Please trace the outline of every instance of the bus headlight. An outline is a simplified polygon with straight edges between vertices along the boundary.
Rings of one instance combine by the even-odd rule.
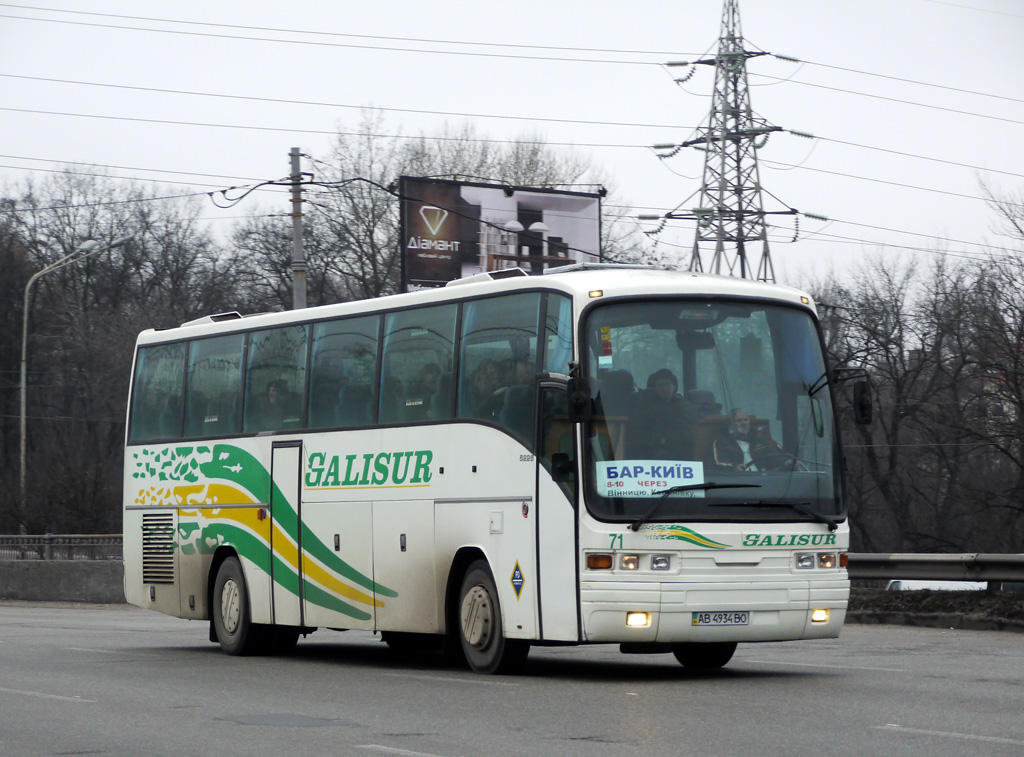
[[[795,555],[797,569],[814,569],[816,561],[814,553],[802,553]]]
[[[671,562],[671,556],[667,554],[657,554],[652,556],[651,561],[651,571],[666,571],[670,570]]]
[[[836,555],[831,553],[822,553],[818,555],[818,567],[829,569],[835,568],[837,565]]]
[[[639,566],[639,559],[638,555],[632,554],[630,555],[622,555],[620,559],[620,566],[622,570],[631,570],[629,571],[637,570]]]
[[[811,612],[811,623],[827,623],[829,619],[830,613],[829,609],[813,609]]]

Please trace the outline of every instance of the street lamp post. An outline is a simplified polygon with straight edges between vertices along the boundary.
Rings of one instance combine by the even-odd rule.
[[[87,240],[70,253],[33,274],[29,279],[24,289],[22,343],[20,369],[20,456],[19,481],[21,505],[21,520],[20,531],[25,532],[24,520],[26,501],[26,403],[28,324],[30,293],[32,285],[43,275],[94,254],[121,246],[131,240],[135,235],[129,235],[118,238],[106,246],[94,240]]]

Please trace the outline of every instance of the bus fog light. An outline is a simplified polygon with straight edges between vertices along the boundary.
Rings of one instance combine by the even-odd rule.
[[[590,570],[610,570],[612,567],[612,556],[608,554],[587,554],[587,568]]]
[[[812,623],[828,623],[830,612],[828,609],[813,609],[811,612],[811,619]]]
[[[649,613],[643,612],[628,612],[626,615],[626,625],[629,627],[646,627],[650,626],[650,617]]]
[[[636,555],[621,555],[620,566],[622,570],[637,570],[639,565],[639,557]]]
[[[815,554],[804,553],[795,555],[797,569],[811,569],[815,567]]]
[[[837,565],[836,555],[829,553],[821,553],[818,557],[818,566],[821,568],[829,568],[827,569],[835,568]]]
[[[663,554],[661,555],[653,555],[651,561],[651,569],[654,571],[669,571],[671,564],[671,556]]]

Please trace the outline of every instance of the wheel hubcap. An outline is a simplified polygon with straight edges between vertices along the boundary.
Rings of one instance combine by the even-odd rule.
[[[484,649],[491,639],[493,631],[493,606],[488,593],[483,587],[478,585],[468,591],[462,601],[461,618],[463,637],[470,646],[476,649]]]
[[[226,632],[232,634],[238,629],[241,607],[238,584],[232,579],[228,579],[223,586],[221,598],[221,613],[224,626]]]

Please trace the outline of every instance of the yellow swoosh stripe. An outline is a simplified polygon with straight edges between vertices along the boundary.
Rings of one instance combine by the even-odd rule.
[[[322,586],[340,595],[358,602],[378,607],[384,606],[383,602],[349,585],[344,583],[317,563],[307,557],[303,562],[303,576],[307,579],[313,579]],[[274,535],[274,546],[276,554],[298,573],[298,555],[296,546],[275,523],[273,531]]]

